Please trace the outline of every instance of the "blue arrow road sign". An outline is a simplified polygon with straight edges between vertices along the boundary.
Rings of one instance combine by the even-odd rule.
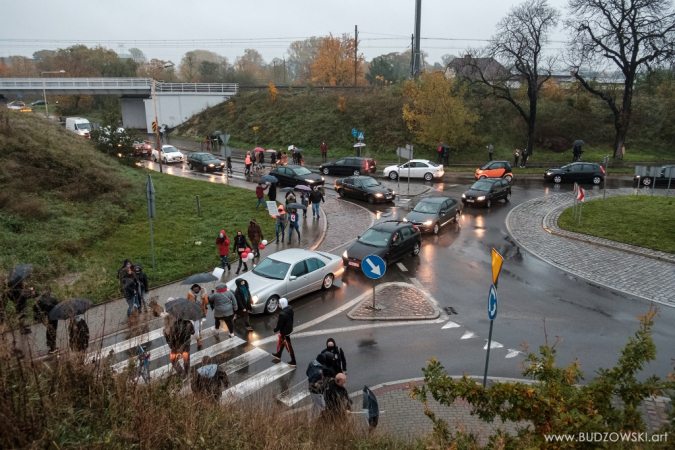
[[[497,289],[493,283],[490,288],[488,300],[488,316],[490,320],[494,320],[497,316],[498,308]]]
[[[378,279],[382,277],[386,271],[386,265],[384,261],[381,257],[374,255],[370,255],[363,259],[362,266],[362,270],[366,276],[372,279]]]
[[[359,132],[358,135],[358,140],[362,141],[363,139],[364,141],[364,132]]]
[[[353,128],[352,131],[352,136],[355,137],[358,135],[358,130],[355,128]]]

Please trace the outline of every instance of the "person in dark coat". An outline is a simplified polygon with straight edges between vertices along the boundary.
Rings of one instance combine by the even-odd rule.
[[[239,278],[235,280],[236,290],[234,295],[237,301],[237,307],[238,307],[235,319],[243,318],[245,322],[245,329],[248,331],[253,331],[249,321],[249,315],[252,305],[252,297],[250,292],[250,288],[246,280]]]
[[[31,334],[31,329],[26,325],[25,320],[26,312],[28,304],[28,299],[38,296],[33,287],[26,287],[26,283],[22,281],[16,285],[8,288],[5,295],[7,299],[13,302],[17,313],[20,327],[20,334]],[[4,309],[6,305],[2,304],[3,309],[2,313],[4,321]]]
[[[137,300],[138,298],[138,304],[139,312],[142,306],[144,312],[147,312],[147,308],[146,295],[149,291],[149,287],[147,275],[144,273],[141,265],[134,265],[134,275],[136,276],[138,289]]]
[[[320,146],[321,153],[323,162],[326,162],[327,160],[327,144],[323,141]]]
[[[335,340],[329,337],[326,343],[326,348],[321,352],[325,359],[325,366],[332,372],[333,376],[337,375],[339,373],[346,373],[347,369],[347,365],[343,350],[337,346]]]
[[[303,190],[301,193],[301,204],[306,207],[305,208],[303,211],[303,218],[307,218],[307,210],[306,208],[309,207],[309,194],[308,192]]]
[[[520,152],[519,149],[516,148],[514,152],[514,163],[513,167],[517,167],[518,165],[519,160],[520,156]]]
[[[288,240],[289,238],[288,244],[292,244],[293,231],[295,230],[298,236],[298,243],[300,243],[301,236],[299,229],[299,215],[296,209],[293,207],[288,215],[288,221],[289,231]]]
[[[268,194],[268,199],[271,201],[276,201],[277,193],[277,183],[270,183]]]
[[[87,349],[89,341],[89,329],[86,322],[82,316],[79,316],[70,321],[69,330],[69,345],[72,351],[79,352],[83,352]]]
[[[120,283],[122,287],[122,292],[128,304],[127,317],[130,318],[133,312],[133,308],[138,305],[138,281],[131,267],[126,267],[124,275],[122,275],[120,279]]]
[[[224,321],[228,328],[229,336],[234,337],[233,321],[235,313],[238,309],[238,304],[234,294],[226,288],[228,286],[222,283],[215,287],[215,292],[208,296],[209,303],[214,312],[215,326],[216,331],[220,331],[220,322]]]
[[[226,234],[225,230],[220,230],[219,235],[215,242],[218,247],[218,252],[221,259],[221,267],[223,270],[227,266],[227,270],[231,270],[231,266],[228,260],[229,252],[229,247],[230,241]]]
[[[311,413],[313,418],[321,413],[325,406],[323,395],[325,388],[324,382],[325,378],[324,372],[325,370],[325,360],[323,354],[319,354],[316,359],[309,363],[306,373],[308,380],[308,390],[313,403]]]
[[[526,163],[529,156],[529,152],[527,148],[525,148],[522,153],[521,168],[526,168]]]
[[[277,153],[275,152],[270,154],[270,164],[272,169],[276,168],[277,166]]]
[[[291,358],[289,365],[293,367],[297,365],[295,356],[291,341],[291,334],[293,330],[294,313],[286,298],[281,298],[279,301],[279,306],[281,311],[278,317],[277,324],[273,331],[279,334],[278,348],[276,353],[271,354],[274,358],[280,360],[284,348],[286,348]]]
[[[237,231],[237,233],[233,240],[234,242],[234,251],[239,255],[239,261],[238,268],[236,272],[237,276],[240,272],[242,263],[244,267],[244,271],[248,271],[247,263],[243,260],[242,256],[245,252],[247,248],[252,248],[241,231]]]
[[[231,176],[233,173],[233,167],[232,163],[231,156],[228,156],[226,160],[227,174],[229,176]]]
[[[324,394],[325,406],[324,412],[321,414],[327,419],[333,421],[346,418],[349,411],[351,412],[352,402],[346,389],[345,386],[347,379],[346,375],[343,373],[339,373],[329,384]]]
[[[293,190],[291,190],[287,192],[285,196],[285,203],[286,207],[291,203],[295,203],[296,201],[296,197]]]
[[[259,246],[261,242],[264,238],[261,228],[255,219],[251,219],[249,223],[248,231],[247,233],[251,243],[251,248],[254,252],[255,258],[260,256],[259,250]]]
[[[51,311],[58,303],[57,299],[51,296],[51,290],[47,286],[33,307],[34,317],[45,325],[46,329],[46,341],[49,348],[49,353],[52,354],[58,352],[58,348],[56,346],[56,340],[58,324],[58,320],[49,320],[49,314]]]
[[[118,276],[117,274],[118,279],[121,279],[126,273],[126,269],[128,268],[132,268],[133,270],[133,264],[131,260],[129,259],[125,259],[123,264],[122,266],[118,271]],[[122,284],[120,284],[120,288],[122,291]]]
[[[323,202],[325,203],[325,198],[322,192],[318,186],[315,186],[312,191],[309,198],[312,204],[312,215],[318,219],[320,215],[320,203]]]
[[[445,166],[449,166],[450,148],[448,147],[444,147],[443,152],[444,164]]]
[[[284,235],[288,220],[288,216],[284,210],[283,205],[278,205],[278,215],[275,217],[276,221],[276,235],[277,243],[284,243]],[[281,241],[278,240],[281,235]]]
[[[180,367],[178,364],[178,358],[182,356],[183,362],[184,370],[187,375],[190,364],[190,356],[189,354],[191,342],[191,337],[196,333],[192,322],[188,320],[184,320],[176,319],[168,330],[165,326],[164,335],[170,349],[170,361],[176,371],[180,374]],[[172,319],[167,316],[167,321]]]

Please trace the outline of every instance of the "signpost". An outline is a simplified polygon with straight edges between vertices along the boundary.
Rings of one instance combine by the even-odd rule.
[[[147,176],[146,194],[150,227],[150,231],[152,266],[152,272],[153,282],[155,279],[155,268],[154,247],[153,232],[152,223],[152,219],[156,218],[155,201],[155,189],[151,178],[149,174]]]
[[[494,320],[497,316],[498,308],[497,289],[498,279],[503,263],[503,257],[492,247],[491,256],[492,278],[492,283],[490,287],[488,299],[488,317],[490,321],[489,335],[488,339],[486,360],[483,383],[483,387],[486,387],[487,376],[491,344],[491,340]]]
[[[358,135],[358,131],[357,128],[353,128],[351,132],[352,135],[354,139],[354,144],[356,143],[356,139]]]
[[[386,264],[384,260],[380,257],[375,255],[370,255],[363,259],[361,266],[363,273],[368,277],[374,280],[378,279],[382,277],[386,271]],[[367,308],[378,312],[379,308],[375,306],[375,283],[373,283],[373,303],[372,307],[368,306]]]
[[[605,179],[603,185],[603,208],[604,206],[606,194],[606,190],[608,174],[608,165],[610,158],[609,154],[608,155],[604,157]]]
[[[364,139],[364,134],[366,134],[362,131],[360,132],[358,132],[358,137],[356,138],[360,141],[363,141]]]

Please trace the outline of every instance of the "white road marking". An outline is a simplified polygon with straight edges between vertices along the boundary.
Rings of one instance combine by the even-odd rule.
[[[450,321],[448,321],[442,328],[442,329],[455,328],[460,327],[460,325],[454,322]]]
[[[498,348],[502,348],[503,346],[504,345],[495,341],[492,341],[490,344],[490,349]],[[483,349],[486,350],[487,350],[488,347],[487,340],[486,338],[486,343]]]
[[[507,358],[512,358],[518,356],[521,352],[517,350],[512,349],[508,349],[509,353],[504,357]]]
[[[89,353],[85,360],[87,364],[95,361],[100,358],[107,357],[110,352],[117,353],[136,347],[143,343],[149,342],[161,337],[163,334],[163,328],[159,328],[147,333],[142,334],[135,337],[103,348],[99,351]]]
[[[298,383],[287,390],[277,395],[277,399],[289,407],[309,396],[308,386],[307,383],[309,381],[305,379]]]
[[[295,369],[284,362],[281,362],[230,388],[223,392],[221,401],[228,403],[243,398],[247,396]]]
[[[406,272],[408,271],[406,267],[401,263],[399,263],[401,262],[397,263],[397,265],[402,272]]]
[[[463,339],[468,339],[476,336],[476,334],[470,331],[466,331],[462,337],[460,338]]]
[[[220,366],[224,367],[227,374],[229,375],[261,359],[269,355],[269,353],[259,348],[254,348],[254,349],[232,359],[227,361]]]

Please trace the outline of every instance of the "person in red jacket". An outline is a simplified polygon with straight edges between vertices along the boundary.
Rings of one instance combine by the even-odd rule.
[[[257,200],[256,208],[257,210],[260,204],[261,204],[265,205],[264,196],[264,191],[269,187],[268,185],[264,186],[263,185],[262,183],[259,183],[256,188],[256,192]]]
[[[221,230],[217,239],[216,240],[216,245],[218,245],[218,250],[221,260],[221,268],[225,269],[226,265],[229,271],[231,268],[230,264],[228,260],[229,251],[229,247],[230,241],[226,234],[225,230]]]

